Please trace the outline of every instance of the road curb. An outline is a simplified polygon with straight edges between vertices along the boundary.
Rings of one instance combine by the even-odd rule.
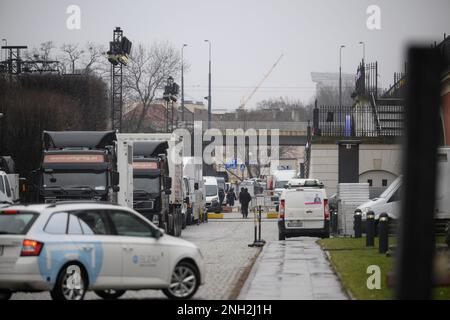
[[[224,218],[224,214],[222,213],[208,213],[208,219],[222,219]]]
[[[231,293],[228,298],[230,300],[246,300],[241,296],[247,294],[249,288],[252,280],[256,274],[256,270],[255,266],[259,263],[260,258],[263,251],[267,246],[267,242],[264,247],[259,249],[255,256],[251,259],[250,263],[246,266],[244,270],[239,277],[237,282]]]
[[[269,212],[266,214],[266,218],[269,219],[277,219],[278,217],[278,213],[274,212]]]
[[[334,273],[335,273],[339,280],[341,287],[342,291],[351,299],[349,300],[357,300],[351,292],[351,291],[344,286],[344,283],[341,275],[337,269],[336,268],[332,261],[331,256],[328,250],[325,249],[320,243],[316,242],[320,247],[324,253],[325,255],[327,260],[331,266]]]

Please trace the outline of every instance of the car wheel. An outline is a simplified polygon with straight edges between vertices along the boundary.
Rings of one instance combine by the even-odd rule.
[[[11,297],[12,296],[12,292],[9,290],[0,290],[0,300],[9,300]]]
[[[106,290],[100,290],[94,291],[96,295],[106,300],[113,300],[117,299],[123,295],[125,294],[126,290],[120,290],[108,289]]]
[[[285,234],[281,231],[279,231],[279,238],[280,242],[281,240],[285,240]]]
[[[189,262],[181,261],[175,268],[172,274],[171,278],[171,282],[168,289],[163,289],[163,293],[170,299],[190,299],[196,292],[200,284],[200,281],[197,269]]]
[[[87,278],[84,269],[79,265],[75,263],[71,263],[62,268],[58,275],[56,283],[53,290],[50,293],[53,300],[83,300],[84,296],[86,292],[87,284]]]

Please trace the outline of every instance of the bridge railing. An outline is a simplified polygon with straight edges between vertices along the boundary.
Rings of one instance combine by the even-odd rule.
[[[378,121],[371,106],[320,106],[314,110],[314,116],[313,125],[314,135],[325,136],[358,137],[402,136],[403,132],[403,106],[376,106],[378,115]]]
[[[244,121],[238,120],[236,121],[211,121],[211,128],[222,130],[231,129],[235,130],[240,129],[246,130],[251,129],[259,130],[260,129],[278,129],[281,131],[288,131],[297,132],[297,134],[306,135],[308,123],[306,122],[284,121]],[[185,121],[184,123],[179,122],[179,127],[192,127],[192,122]],[[202,121],[202,127],[205,131],[208,127],[207,121]]]

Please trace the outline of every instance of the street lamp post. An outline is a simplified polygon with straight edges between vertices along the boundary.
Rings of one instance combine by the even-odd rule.
[[[205,40],[203,41],[208,42],[209,46],[209,69],[208,88],[208,129],[210,129],[211,125],[211,41],[209,40]]]
[[[183,44],[181,51],[181,99],[182,117],[182,118],[183,123],[185,119],[184,118],[184,54],[183,56],[184,47],[188,46],[187,44]]]
[[[7,39],[2,39],[2,42],[6,43],[5,44],[6,47],[7,45]],[[7,58],[6,49],[5,50],[5,55],[4,60],[8,59]],[[1,61],[1,57],[0,59]],[[2,50],[1,51],[2,53]]]
[[[361,41],[358,43],[361,44],[363,48],[363,63],[364,65],[365,57],[365,42]]]
[[[340,47],[339,64],[339,107],[342,108],[342,85],[341,68],[341,63],[342,49],[345,48],[345,45],[341,45]]]

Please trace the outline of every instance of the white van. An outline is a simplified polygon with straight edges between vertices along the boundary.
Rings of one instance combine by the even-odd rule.
[[[330,217],[328,205],[328,201],[326,191],[322,186],[311,187],[305,186],[285,189],[280,196],[280,203],[278,220],[279,240],[285,240],[286,237],[311,236],[329,237],[329,221]]]
[[[220,211],[219,198],[219,190],[217,178],[213,176],[206,176],[203,178],[204,184],[206,207],[208,212],[216,212]]]
[[[437,155],[437,180],[435,210],[435,219],[445,221],[450,219],[450,147],[439,147]],[[362,213],[362,220],[366,219],[367,212],[373,211],[375,215],[375,219],[378,219],[380,214],[384,212],[387,213],[390,219],[398,219],[400,216],[401,205],[402,175],[395,179],[384,192],[377,198],[375,198],[364,203],[357,207]]]
[[[379,197],[375,198],[364,203],[357,207],[357,209],[361,210],[362,216],[362,220],[366,220],[366,216],[369,211],[373,211],[375,215],[375,219],[378,219],[381,213],[387,213],[391,219],[396,219],[399,217],[400,209],[400,196],[402,181],[402,176],[398,176],[389,186]]]

